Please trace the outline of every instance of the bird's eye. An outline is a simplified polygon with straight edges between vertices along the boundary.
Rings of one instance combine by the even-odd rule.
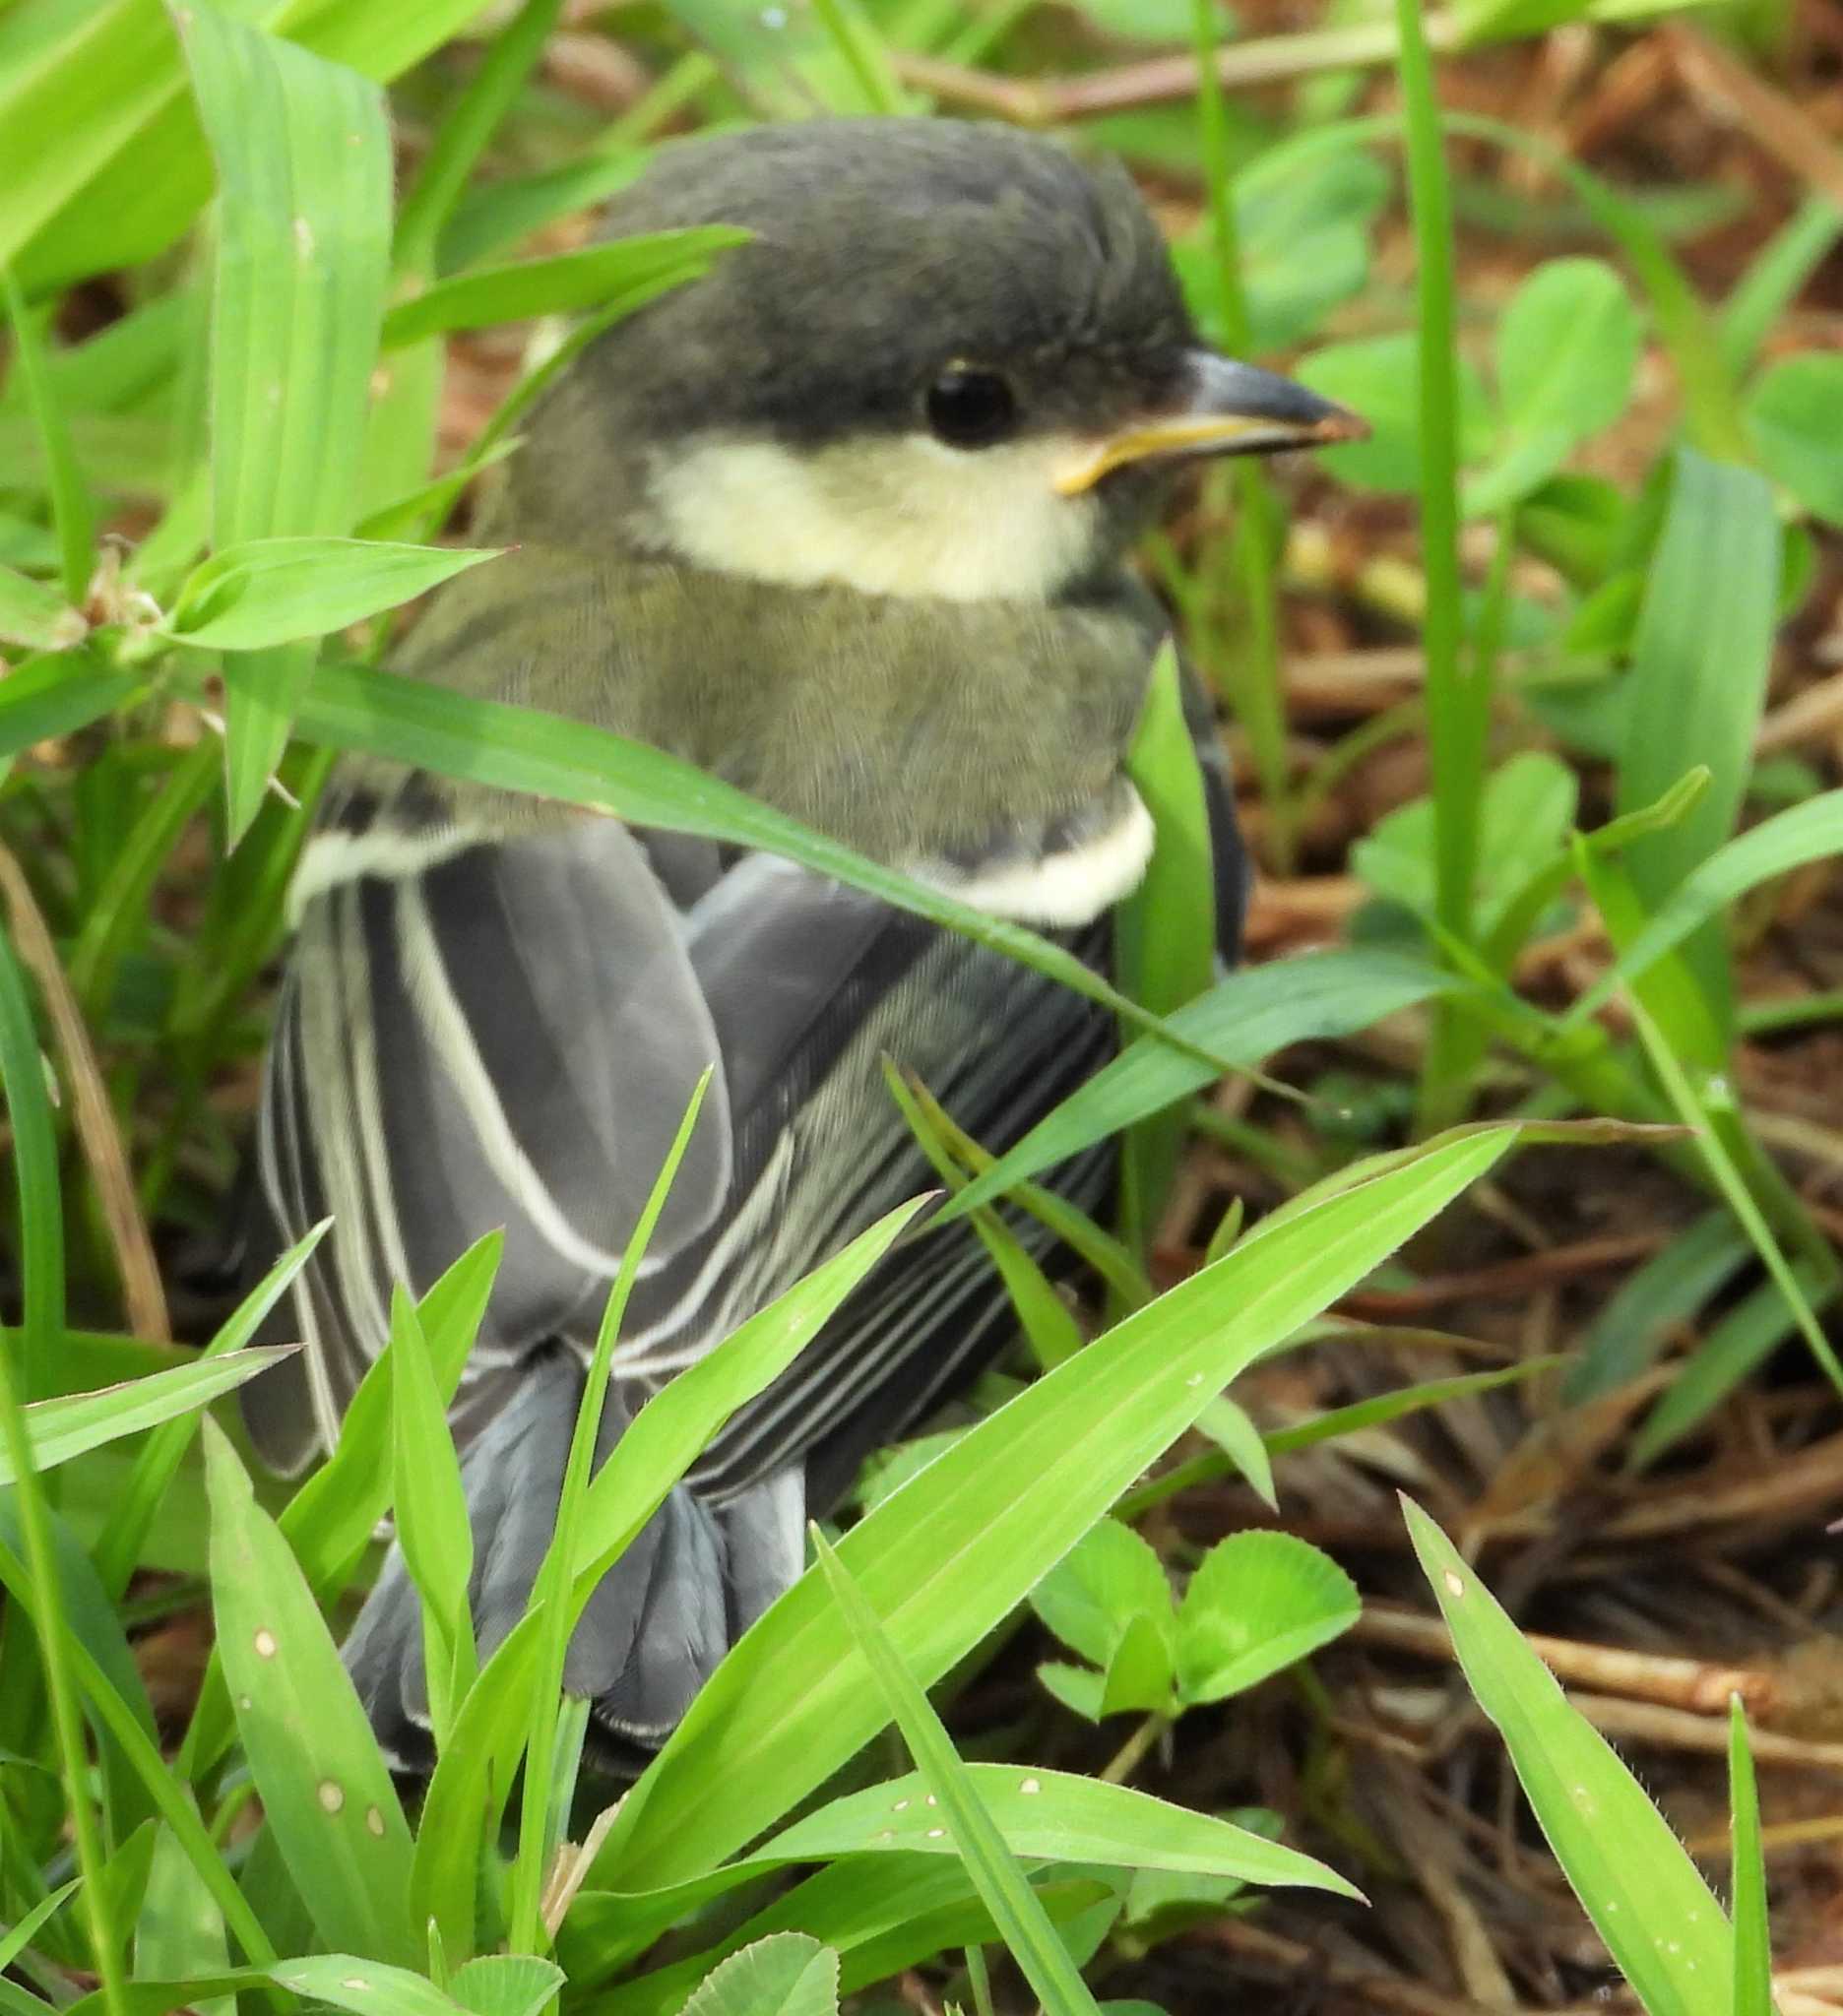
[[[992,372],[958,363],[946,367],[931,384],[926,395],[926,415],[930,428],[941,441],[958,448],[978,448],[992,445],[1011,432],[1017,416],[1016,399],[1006,379]]]

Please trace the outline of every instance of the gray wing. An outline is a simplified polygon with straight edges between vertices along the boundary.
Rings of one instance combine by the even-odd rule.
[[[482,1231],[505,1228],[505,1259],[456,1411],[462,1439],[500,1406],[527,1355],[555,1338],[587,1348],[615,1266],[701,1071],[715,1071],[702,1114],[632,1302],[618,1370],[635,1403],[886,1210],[933,1182],[882,1082],[885,1053],[919,1074],[978,1137],[1002,1148],[1094,1068],[1112,1044],[1111,1018],[1024,968],[780,859],[588,819],[513,841],[360,850],[306,907],[272,1047],[258,1146],[263,1191],[281,1235],[292,1237],[328,1214],[336,1223],[295,1295],[308,1350],[291,1386],[274,1381],[252,1398],[251,1425],[270,1460],[291,1467],[328,1442],[358,1379],[387,1337],[390,1283],[422,1290]],[[709,1494],[725,1497],[817,1450],[830,1474],[910,1421],[1004,1333],[1005,1305],[977,1243],[960,1228],[901,1250],[847,1304],[790,1373],[732,1421],[692,1478]],[[1104,1156],[1074,1173],[1092,1202],[1108,1181]]]

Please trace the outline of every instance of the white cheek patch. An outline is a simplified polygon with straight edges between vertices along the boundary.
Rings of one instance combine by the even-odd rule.
[[[1112,826],[1074,847],[1028,861],[1006,861],[957,879],[937,870],[922,870],[920,878],[978,910],[1018,922],[1063,928],[1085,925],[1133,891],[1144,876],[1156,841],[1154,822],[1136,790],[1128,790],[1122,815]]]
[[[657,535],[673,553],[699,567],[791,586],[836,584],[869,594],[956,599],[1046,599],[1082,571],[1094,552],[1098,509],[1092,497],[1058,495],[1054,480],[1083,445],[1064,436],[963,452],[920,433],[865,440],[805,453],[762,439],[711,435],[659,460],[649,481]]]

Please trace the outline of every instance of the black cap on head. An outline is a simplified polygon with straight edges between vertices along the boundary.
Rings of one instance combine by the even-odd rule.
[[[611,332],[585,360],[590,373],[619,372],[626,401],[644,393],[659,433],[733,426],[814,445],[870,429],[906,430],[926,424],[929,388],[954,364],[1004,376],[1015,399],[1020,430],[1096,429],[1172,394],[1192,330],[1161,235],[1128,176],[1114,163],[1092,169],[1050,140],[962,121],[878,119],[783,124],[672,147],[607,210],[610,236],[713,222],[736,223],[755,234],[700,280]]]

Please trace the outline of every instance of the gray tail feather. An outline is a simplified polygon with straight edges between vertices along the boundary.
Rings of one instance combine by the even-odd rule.
[[[804,1483],[797,1467],[714,1505],[683,1485],[675,1487],[596,1590],[571,1639],[563,1677],[567,1693],[589,1698],[596,1754],[609,1767],[630,1769],[664,1741],[730,1646],[799,1573],[803,1557]],[[466,1449],[461,1467],[476,1551],[470,1601],[482,1664],[525,1613],[551,1533],[584,1380],[574,1355],[553,1348],[522,1364],[502,1405]],[[426,1773],[433,1760],[418,1597],[396,1543],[347,1641],[344,1659],[387,1754],[401,1771]],[[605,1461],[631,1418],[615,1386],[605,1402],[596,1464]]]

